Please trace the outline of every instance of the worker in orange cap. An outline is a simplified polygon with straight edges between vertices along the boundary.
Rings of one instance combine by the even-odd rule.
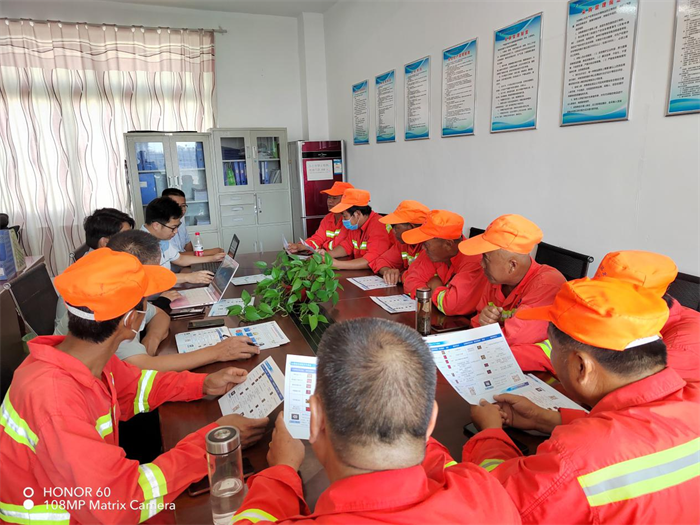
[[[424,252],[420,254],[411,266],[411,271],[404,277],[404,291],[414,296],[416,288],[429,287],[432,292],[432,301],[441,312],[447,315],[461,315],[473,313],[486,285],[486,279],[481,270],[479,256],[466,256],[460,253],[458,246],[463,237],[464,219],[458,214],[443,210],[434,210],[429,213],[426,223],[421,226],[403,233],[403,240],[408,244],[417,244],[422,243]]]
[[[669,309],[669,319],[661,331],[661,335],[667,348],[669,366],[675,370],[687,381],[700,381],[700,312],[683,306],[667,293],[668,286],[677,278],[678,270],[673,260],[666,256],[650,252],[629,250],[609,253],[602,259],[594,278],[614,278],[644,287],[665,299]]]
[[[492,222],[483,233],[460,243],[459,248],[462,253],[470,256],[482,254],[481,266],[489,282],[477,304],[477,314],[472,319],[472,326],[477,327],[495,323],[501,324],[505,336],[520,366],[525,370],[540,370],[543,350],[536,344],[546,340],[547,322],[527,323],[514,317],[516,311],[550,304],[566,279],[559,271],[549,266],[537,263],[529,254],[542,239],[542,232],[536,224],[519,215],[503,215]]]
[[[658,294],[622,281],[584,278],[564,284],[551,306],[519,310],[516,315],[523,320],[548,321],[554,369],[569,395],[577,401],[593,408],[590,413],[567,424],[561,424],[565,410],[556,411],[540,408],[524,397],[512,395],[495,395],[497,404],[491,405],[484,400],[472,409],[472,419],[481,431],[463,448],[463,460],[481,465],[502,483],[519,509],[524,523],[578,524],[583,523],[616,524],[700,523],[700,506],[696,503],[700,488],[700,383],[686,383],[666,362],[666,347],[658,334],[668,319],[668,307]],[[551,433],[551,438],[540,445],[535,455],[523,457],[514,443],[502,429],[502,422],[513,427]]]
[[[421,226],[425,221],[430,211],[429,208],[419,202],[411,200],[404,200],[398,206],[394,212],[379,219],[381,223],[392,226],[391,247],[378,258],[370,264],[370,268],[384,279],[387,284],[394,285],[401,281],[402,275],[407,271],[422,249],[422,243],[410,245],[405,243],[402,238],[404,232]]]
[[[391,244],[390,238],[385,226],[379,222],[380,216],[369,207],[370,197],[370,192],[359,189],[351,188],[346,190],[341,198],[341,202],[330,210],[334,214],[342,214],[343,232],[338,243],[330,250],[319,250],[321,254],[328,253],[334,260],[334,267],[338,269],[356,270],[369,268],[371,264],[389,248]],[[337,260],[346,256],[350,256],[350,260]]]
[[[340,181],[335,181],[331,188],[319,192],[327,195],[326,201],[329,212],[322,220],[316,232],[304,242],[317,249],[331,250],[337,243],[339,236],[342,232],[342,215],[338,213],[330,213],[330,210],[341,202],[342,196],[347,189],[355,188],[352,184]],[[291,253],[295,253],[300,251],[304,251],[305,247],[300,243],[290,243],[288,247]]]
[[[55,279],[54,285],[65,301],[69,314],[69,335],[38,337],[28,343],[30,354],[14,373],[13,380],[3,402],[0,425],[0,520],[15,523],[140,523],[166,508],[172,509],[174,498],[193,482],[207,475],[205,435],[218,425],[242,425],[245,445],[257,441],[264,431],[254,434],[246,429],[246,419],[240,416],[226,416],[186,437],[171,450],[145,465],[126,458],[118,443],[118,423],[170,401],[187,401],[199,399],[206,395],[221,395],[246,379],[246,371],[235,368],[225,368],[209,375],[143,370],[123,362],[114,355],[121,342],[131,339],[143,328],[145,297],[171,288],[175,283],[175,274],[159,266],[144,266],[132,255],[101,248],[84,256]]]

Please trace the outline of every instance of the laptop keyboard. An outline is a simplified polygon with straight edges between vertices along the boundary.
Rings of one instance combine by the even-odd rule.
[[[210,271],[215,274],[221,264],[220,262],[209,262],[207,263],[196,264],[192,266],[193,271]]]
[[[181,292],[187,299],[191,304],[201,304],[208,303],[212,302],[212,298],[207,288],[198,288],[194,289],[191,289]]]

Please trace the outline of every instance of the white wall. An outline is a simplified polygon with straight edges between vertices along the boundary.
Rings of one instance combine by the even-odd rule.
[[[289,141],[302,139],[301,90],[296,18],[143,6],[111,2],[63,1],[0,1],[0,16],[15,18],[53,19],[68,21],[199,28],[225,28],[229,33],[216,35],[216,83],[218,106],[217,126],[222,127],[287,127]]]
[[[674,17],[674,0],[641,1],[630,121],[564,128],[559,127],[567,1],[487,1],[449,2],[340,2],[325,13],[330,136],[348,141],[347,152],[350,181],[371,191],[374,208],[388,213],[403,198],[419,199],[430,207],[449,209],[463,214],[468,226],[485,227],[493,218],[505,213],[521,213],[540,225],[548,242],[595,256],[594,271],[605,252],[622,249],[643,249],[661,252],[673,257],[682,271],[700,275],[699,159],[700,115],[664,117]],[[539,120],[537,130],[493,135],[489,133],[493,39],[493,30],[540,11],[544,11]],[[441,49],[479,36],[476,136],[440,139]],[[351,84],[392,69],[397,69],[397,143],[377,145],[374,140],[375,118],[374,88],[371,92],[371,146],[353,146],[351,130]],[[431,139],[407,143],[403,141],[403,64],[429,54],[433,57]]]

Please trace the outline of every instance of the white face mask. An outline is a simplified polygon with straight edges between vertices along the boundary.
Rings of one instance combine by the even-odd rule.
[[[145,311],[135,310],[131,310],[126,316],[123,321],[125,326],[128,326],[128,321],[132,313],[140,313],[144,314],[144,315],[142,319],[141,324],[138,330],[136,330],[130,329],[134,332],[135,336],[134,337],[138,336],[139,333],[144,330],[144,329],[146,325],[146,313]]]

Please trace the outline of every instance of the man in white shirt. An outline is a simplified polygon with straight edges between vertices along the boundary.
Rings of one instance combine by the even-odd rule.
[[[182,227],[177,230],[176,235],[171,239],[171,243],[177,248],[178,252],[190,255],[194,255],[194,249],[188,231],[186,227]],[[186,201],[186,196],[184,192],[177,188],[166,188],[161,195],[163,197],[168,197],[177,203],[180,207],[182,211],[183,217],[187,214],[188,205]],[[216,248],[206,249],[202,252],[204,256],[214,255],[224,251],[220,248]]]
[[[145,224],[141,227],[142,231],[148,232],[160,241],[161,255],[160,265],[171,270],[171,263],[181,267],[188,267],[194,264],[213,262],[220,262],[224,257],[224,252],[202,257],[198,257],[192,254],[180,253],[177,246],[172,241],[180,228],[185,228],[181,220],[183,215],[181,207],[173,200],[168,197],[159,197],[148,203],[145,214]],[[214,274],[208,270],[188,273],[182,272],[177,275],[177,283],[208,284],[213,280]]]

